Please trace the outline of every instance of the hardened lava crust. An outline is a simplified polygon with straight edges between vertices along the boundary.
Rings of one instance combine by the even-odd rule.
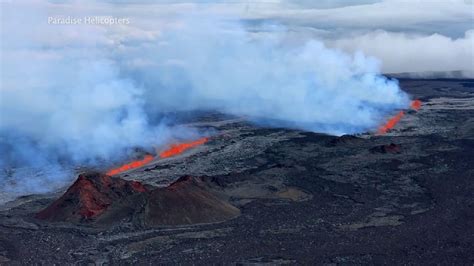
[[[181,121],[216,133],[206,143],[188,150],[177,156],[155,160],[145,166],[112,176],[86,171],[79,174],[59,193],[25,196],[0,207],[0,264],[188,264],[365,264],[431,264],[472,265],[474,261],[474,129],[474,80],[425,80],[403,79],[399,82],[403,89],[423,104],[419,110],[408,110],[395,127],[384,135],[370,133],[338,137],[295,130],[257,126],[242,119],[213,113],[202,113],[198,118]]]

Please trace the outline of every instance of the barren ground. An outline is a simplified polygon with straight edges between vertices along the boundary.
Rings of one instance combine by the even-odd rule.
[[[0,218],[0,264],[69,264],[74,263],[137,264],[202,264],[217,263],[234,264],[283,263],[316,264],[443,264],[472,265],[474,261],[474,138],[474,80],[402,80],[401,85],[404,90],[424,102],[419,112],[410,111],[391,133],[381,136],[369,134],[338,137],[286,129],[259,127],[238,119],[208,113],[193,123],[197,126],[216,129],[217,135],[204,145],[176,157],[157,161],[147,166],[121,175],[125,179],[138,180],[151,185],[165,186],[184,175],[211,178],[217,182],[216,190],[218,194],[240,209],[240,216],[221,223],[149,228],[139,226],[125,219],[111,227],[103,228],[66,223],[53,223],[36,220],[33,216],[61,195],[63,191],[53,194],[22,197],[1,207]]]

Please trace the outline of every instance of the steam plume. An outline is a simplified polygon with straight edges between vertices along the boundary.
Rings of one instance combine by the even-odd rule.
[[[307,130],[336,134],[361,132],[375,128],[387,113],[395,108],[406,107],[409,103],[408,98],[400,89],[396,81],[388,80],[380,74],[379,67],[380,63],[374,58],[369,58],[360,53],[352,55],[329,49],[317,40],[311,40],[301,46],[293,46],[285,43],[285,29],[273,27],[268,28],[272,35],[260,35],[250,33],[237,23],[217,21],[206,19],[187,19],[187,23],[172,31],[163,33],[158,45],[139,52],[144,54],[143,60],[151,60],[154,64],[128,69],[134,78],[145,82],[147,99],[152,99],[150,109],[167,110],[180,110],[211,109],[233,114],[248,116],[258,120]]]
[[[128,149],[135,147],[149,148],[165,143],[171,138],[195,138],[199,134],[194,130],[182,127],[173,127],[159,119],[165,112],[188,110],[213,110],[246,117],[258,122],[332,134],[353,133],[375,129],[388,113],[409,104],[408,98],[399,88],[397,83],[380,75],[378,61],[358,53],[351,55],[326,48],[320,41],[312,40],[299,47],[286,42],[284,27],[268,27],[269,35],[252,33],[239,23],[215,17],[178,18],[172,28],[164,28],[159,35],[142,42],[119,42],[113,30],[95,26],[57,26],[45,25],[46,14],[22,5],[23,12],[31,12],[31,27],[27,29],[13,27],[20,24],[6,7],[2,21],[2,60],[0,142],[2,153],[0,165],[4,170],[0,192],[9,192],[15,195],[49,191],[71,179],[74,165],[91,166],[120,159]],[[132,37],[137,28],[129,28]],[[43,19],[42,24],[33,19]]]

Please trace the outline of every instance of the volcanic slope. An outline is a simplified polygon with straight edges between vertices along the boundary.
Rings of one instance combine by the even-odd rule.
[[[135,226],[146,227],[169,225],[178,225],[217,222],[233,218],[239,215],[240,210],[214,195],[205,187],[205,183],[198,179],[188,176],[184,176],[167,187],[157,188],[148,185],[144,186],[140,182],[123,180],[98,173],[80,174],[76,181],[62,196],[36,215],[37,219],[56,222],[70,222],[74,223],[99,226],[104,225],[111,225],[126,222],[132,222]]]
[[[41,212],[63,195],[67,188],[59,193],[23,197],[0,208],[0,264],[167,264],[212,264],[249,265],[253,264],[362,265],[388,265],[397,264],[420,265],[474,265],[474,98],[474,80],[400,80],[401,87],[422,103],[418,111],[408,110],[395,126],[382,135],[375,133],[339,137],[288,129],[259,127],[239,118],[231,118],[214,113],[203,114],[197,119],[182,118],[182,122],[219,132],[205,143],[178,156],[156,160],[142,167],[117,174],[124,181],[138,180],[147,192],[135,191],[129,183],[124,183],[122,192],[105,192],[101,202],[113,202],[100,214],[86,218],[76,215],[81,209],[79,200],[65,211],[68,218],[75,209],[76,216],[64,222],[64,213],[59,212],[55,222],[35,218],[36,213]],[[227,203],[240,209],[240,215],[218,223],[182,224],[185,215],[177,209],[185,210],[194,220],[193,208],[206,208],[209,201],[213,202],[216,211],[229,210]],[[169,212],[168,216],[147,216],[146,204],[162,212]],[[131,206],[121,201],[135,202],[129,213],[113,211],[114,206]],[[175,217],[179,216],[180,226],[157,226]],[[196,206],[183,199],[200,200],[207,191],[212,195]],[[119,216],[111,223],[104,222],[109,212]],[[102,179],[89,180],[102,192]],[[182,179],[183,183],[173,184],[183,176],[194,176]]]

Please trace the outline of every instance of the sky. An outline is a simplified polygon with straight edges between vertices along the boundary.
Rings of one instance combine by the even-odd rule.
[[[120,14],[127,14],[127,9],[133,13],[128,13],[135,22],[146,28],[146,23],[154,18],[179,14],[186,16],[190,12],[206,13],[211,12],[226,18],[241,20],[257,34],[271,34],[268,30],[268,25],[284,26],[290,41],[304,41],[313,38],[317,38],[329,46],[349,52],[361,51],[368,55],[377,57],[382,63],[382,71],[386,73],[397,73],[416,72],[420,74],[428,72],[441,72],[460,71],[464,77],[474,77],[474,64],[473,60],[474,46],[474,6],[472,0],[322,0],[265,0],[259,1],[253,0],[243,1],[229,0],[177,1],[163,0],[153,1],[149,0],[137,1],[119,0],[121,1],[103,1],[119,7]]]
[[[474,11],[472,1],[452,1],[424,0],[418,1],[396,0],[374,1],[283,1],[276,5],[273,11],[265,11],[260,14],[261,18],[283,22],[296,32],[306,35],[311,31],[331,46],[348,51],[360,50],[369,55],[373,55],[381,60],[383,64],[382,68],[385,73],[410,72],[443,71],[463,70],[466,76],[473,77],[474,27]],[[290,5],[294,9],[285,9]]]
[[[14,2],[24,3],[23,9],[33,9],[37,6],[47,7],[44,15],[37,17],[36,23],[45,23],[45,16],[56,15],[66,16],[99,15],[106,15],[129,18],[131,22],[128,26],[112,27],[95,27],[100,31],[107,31],[109,41],[126,40],[130,42],[138,41],[142,38],[155,38],[161,29],[171,26],[181,18],[193,14],[209,14],[243,22],[247,28],[257,34],[272,34],[269,25],[276,25],[284,28],[289,42],[301,42],[316,38],[329,46],[349,52],[361,51],[367,55],[377,57],[382,63],[382,69],[384,73],[428,72],[439,71],[443,72],[460,71],[464,77],[474,77],[474,64],[473,60],[474,46],[474,6],[472,0],[318,0],[205,0],[195,1],[173,0],[137,0],[70,1],[54,0],[48,1],[32,0],[21,0]],[[22,15],[17,12],[13,15],[3,12],[4,17],[15,16],[21,19]],[[4,25],[2,31],[6,34],[13,29],[7,29]],[[87,27],[75,28],[80,31],[85,31]],[[6,5],[12,1],[1,1]],[[66,42],[71,39],[62,37]]]

